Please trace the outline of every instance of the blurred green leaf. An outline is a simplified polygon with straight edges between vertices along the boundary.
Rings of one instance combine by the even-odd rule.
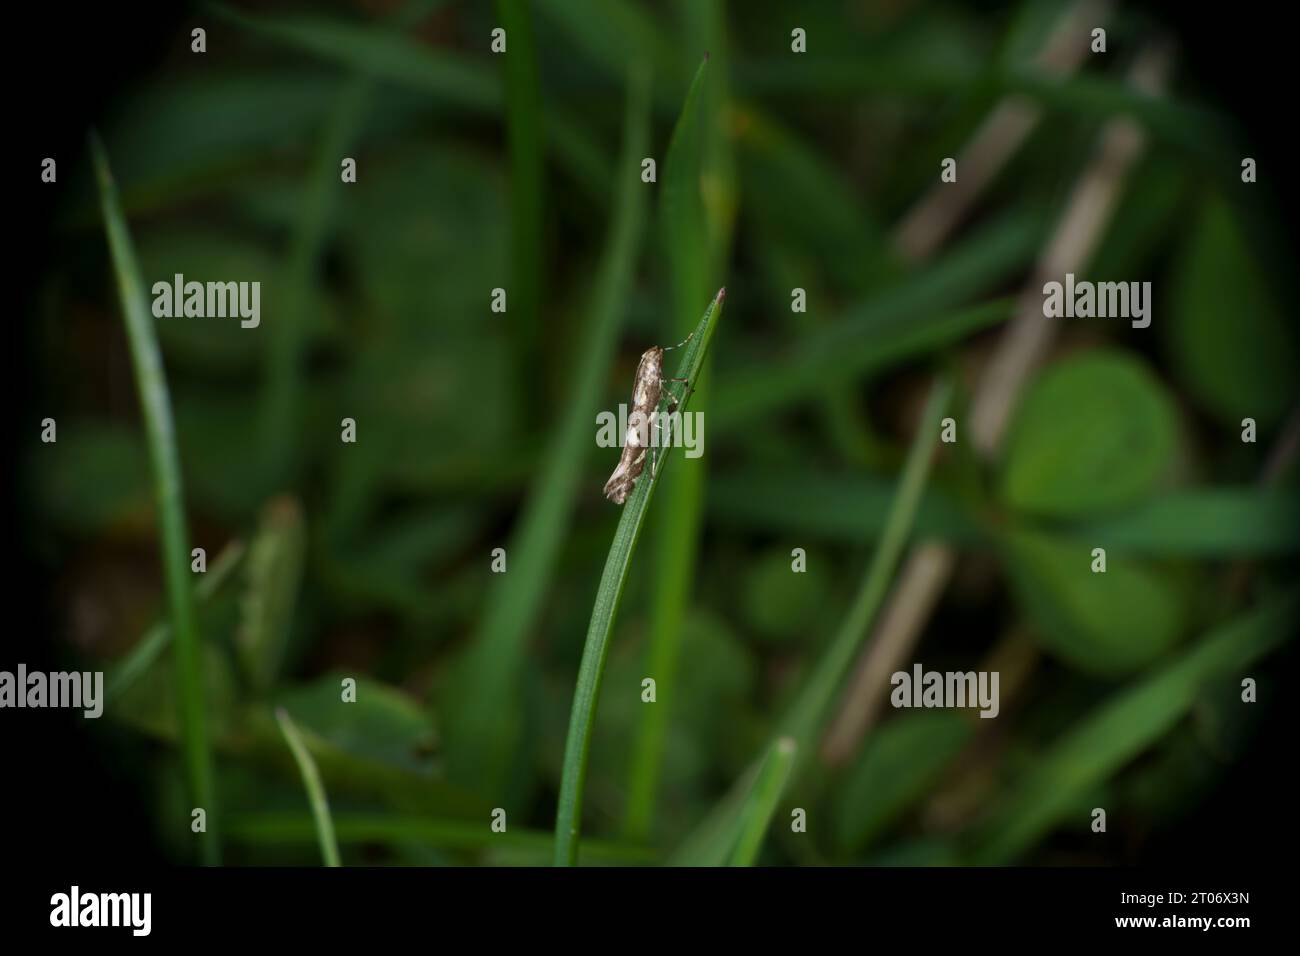
[[[741,609],[746,622],[755,633],[768,641],[788,641],[802,638],[806,635],[808,623],[815,618],[828,596],[829,582],[819,563],[819,555],[809,554],[808,561],[813,573],[793,573],[792,560],[789,550],[776,550],[756,555],[748,561],[741,587]]]
[[[355,844],[413,842],[454,849],[480,850],[501,845],[514,849],[531,851],[548,860],[554,839],[554,833],[511,826],[503,833],[494,833],[487,824],[430,818],[426,815],[413,816],[365,813],[335,813],[334,826],[339,842]],[[317,838],[313,820],[305,814],[288,812],[260,812],[234,816],[228,832],[231,839],[269,846],[309,842]],[[591,863],[644,863],[654,859],[654,850],[634,845],[594,840],[584,845],[584,854]]]
[[[1300,506],[1292,492],[1228,486],[1163,493],[1112,515],[1084,516],[1060,529],[1062,535],[1110,553],[1175,557],[1224,557],[1254,554],[1292,554],[1299,548],[1294,529],[1300,526]],[[708,482],[708,515],[724,528],[813,536],[823,541],[863,541],[879,536],[889,504],[889,481],[880,476],[853,477],[820,471],[791,471],[765,467],[760,470],[723,471]],[[982,518],[939,486],[931,485],[921,502],[913,535],[970,545],[985,540]]]
[[[1189,177],[1184,167],[1165,153],[1157,151],[1145,155],[1125,179],[1124,192],[1112,215],[1100,244],[1088,263],[1088,273],[1103,280],[1147,275],[1158,266],[1155,260],[1164,253],[1171,238],[1183,229],[1189,189]],[[1170,316],[1172,325],[1181,324],[1176,311],[1165,313],[1162,307],[1161,312]]]
[[[280,316],[287,299],[279,261],[265,246],[228,230],[198,229],[190,227],[172,227],[146,231],[140,243],[141,270],[149,286],[161,281],[172,287],[176,274],[184,275],[184,281],[260,281],[259,308],[263,323],[257,328],[243,328],[240,317],[173,317],[158,319],[159,336],[166,358],[179,369],[203,374],[243,372],[255,366],[265,348],[265,337]],[[329,328],[330,311],[323,292],[315,288],[309,296],[304,332],[309,341]]]
[[[720,429],[734,429],[749,420],[823,393],[828,384],[847,383],[952,344],[971,334],[1008,319],[1014,304],[1010,299],[1000,299],[967,309],[924,314],[920,319],[910,314],[904,322],[902,315],[879,322],[874,314],[869,321],[840,323],[824,332],[807,337],[802,344],[772,357],[753,360],[742,367],[737,364],[722,377],[711,421]]]
[[[267,489],[298,480],[303,460],[300,445],[292,439],[302,428],[304,358],[313,342],[314,317],[318,309],[318,277],[324,251],[335,224],[335,209],[340,200],[341,156],[355,160],[353,145],[373,98],[373,84],[362,76],[345,85],[313,155],[304,187],[299,194],[281,282],[277,283],[277,307],[262,352],[264,356],[264,393],[261,400],[262,434],[262,457],[266,463]]]
[[[304,733],[304,741],[330,793],[380,801],[387,808],[401,812],[435,814],[458,819],[487,820],[492,806],[477,796],[451,784],[435,774],[429,754],[433,742],[428,713],[404,695],[358,676],[358,704],[340,702],[340,675],[333,676],[307,688],[292,688],[285,691],[285,706],[305,706],[322,728]],[[249,763],[252,768],[289,775],[296,771],[286,750],[270,710],[259,705],[247,708],[241,716],[238,732],[220,741],[222,750]],[[349,716],[331,716],[330,708],[358,707],[367,686],[381,698],[378,706],[356,725]]]
[[[1009,298],[971,306],[966,304],[1000,285],[1033,257],[1043,228],[1036,214],[1017,213],[987,226],[933,265],[907,275],[846,311],[832,326],[744,363],[736,362],[722,367],[711,419],[719,429],[732,427],[762,414],[824,392],[828,384],[856,381],[889,365],[954,344],[970,334],[1008,318],[1014,304]]]
[[[973,736],[974,726],[965,715],[952,711],[920,712],[900,714],[872,732],[836,790],[834,826],[835,840],[841,850],[853,853],[859,852],[897,820],[910,806],[934,787],[947,767]]]
[[[873,214],[836,167],[826,162],[822,153],[753,105],[746,105],[732,118],[741,152],[741,164],[747,204],[763,227],[784,243],[797,248],[848,288],[860,292],[889,273],[893,257],[884,246],[882,229]]]
[[[580,51],[582,56],[613,82],[624,76],[628,63],[644,63],[651,68],[656,79],[654,98],[659,105],[672,109],[680,100],[684,86],[680,76],[683,60],[680,49],[662,29],[648,10],[628,0],[550,0],[536,5],[537,10],[560,30],[566,40]]]
[[[1090,549],[1098,546],[1106,548],[1108,553],[1146,554],[1155,557],[1189,556],[1202,557],[1289,554],[1300,550],[1300,502],[1293,491],[1248,487],[1227,487],[1165,493],[1122,513],[1071,528],[1070,534]]]
[[[814,751],[826,715],[876,615],[894,575],[931,468],[940,419],[951,397],[952,384],[942,376],[933,385],[905,462],[883,532],[845,618],[780,719],[763,758],[744,772],[704,819],[677,848],[671,860],[678,865],[719,865],[735,851],[745,820],[745,807],[768,798],[764,793],[775,767],[771,756],[793,744],[795,750],[788,755],[795,765],[787,769],[775,763],[783,785],[789,774],[797,776]]]
[[[427,769],[431,763],[435,738],[434,728],[428,712],[409,696],[382,683],[357,674],[331,672],[306,685],[277,691],[273,702],[293,714],[300,729],[317,737],[321,743],[358,757],[414,770]],[[346,677],[356,681],[356,701],[343,701],[343,682]]]
[[[211,192],[216,184],[225,183],[265,163],[267,157],[298,148],[334,106],[341,84],[337,77],[326,72],[270,70],[246,66],[238,71],[216,68],[188,76],[171,75],[147,87],[110,115],[104,137],[111,144],[126,209],[133,213],[164,208],[194,196]],[[90,197],[69,204],[77,222]]]
[[[1300,345],[1294,326],[1281,311],[1229,205],[1219,197],[1209,197],[1201,204],[1177,270],[1173,311],[1165,327],[1165,339],[1176,374],[1208,412],[1235,431],[1244,417],[1253,417],[1262,427],[1277,423],[1300,394]]]
[[[683,867],[722,866],[730,858],[739,840],[746,805],[752,800],[763,780],[761,774],[765,766],[772,766],[767,757],[776,749],[774,741],[767,745],[761,756],[742,772],[733,784],[714,805],[706,816],[694,826],[685,839],[677,845],[666,865]],[[787,778],[784,773],[785,768],[779,765],[782,783]]]
[[[1156,139],[1178,147],[1185,155],[1205,160],[1224,155],[1224,144],[1232,142],[1231,130],[1219,114],[1170,99],[1137,91],[1121,79],[1103,75],[1084,74],[1065,76],[1045,72],[1035,65],[1023,64],[990,71],[988,58],[968,57],[964,62],[953,57],[950,50],[936,50],[934,63],[902,56],[895,50],[882,57],[819,56],[757,58],[741,62],[737,74],[743,92],[766,96],[835,99],[873,93],[924,95],[951,95],[982,84],[993,94],[1023,94],[1050,113],[1096,120],[1128,115]]]
[[[1238,684],[1238,672],[1295,635],[1297,600],[1294,595],[1273,600],[1213,631],[1167,667],[1116,695],[1076,725],[1029,767],[971,836],[970,862],[982,865],[1001,865],[1018,859],[1061,820],[1083,790],[1101,783],[1174,728],[1187,713],[1201,688],[1222,681]],[[1074,825],[1084,833],[1088,818],[1081,816]]]
[[[1138,500],[1151,493],[1171,467],[1178,445],[1177,412],[1162,386],[1136,357],[1114,350],[1096,350],[1056,363],[1039,376],[1027,391],[1010,428],[1000,490],[1006,503],[1026,513],[1056,517],[1069,517],[1111,510]]]
[[[1196,160],[1221,176],[1223,168],[1236,169],[1236,160],[1231,145],[1235,139],[1232,128],[1223,115],[1205,108],[1181,102],[1169,96],[1139,90],[1122,78],[1085,73],[1065,77],[1047,74],[1036,68],[1022,67],[1008,70],[999,81],[1006,92],[1025,94],[1038,102],[1048,111],[1098,120],[1123,116],[1131,118],[1156,141],[1176,148],[1186,158]]]
[[[141,677],[155,667],[159,658],[170,644],[171,630],[167,620],[159,620],[139,639],[129,652],[114,664],[107,678],[104,706],[113,706],[118,698]],[[204,616],[211,610],[205,606],[221,589],[245,555],[246,547],[240,540],[232,540],[213,560],[195,588],[195,598],[200,603],[199,610],[205,624],[212,623]]]
[[[236,646],[244,673],[259,694],[267,693],[279,675],[288,642],[301,579],[305,536],[301,511],[296,499],[283,497],[271,501],[263,510],[258,530],[251,543],[246,564],[246,585],[242,603],[242,623],[236,635]]]
[[[129,519],[142,525],[152,521],[148,491],[148,467],[144,439],[136,429],[108,422],[77,421],[69,419],[58,421],[57,442],[41,446],[41,453],[28,459],[25,477],[31,493],[39,503],[42,520],[73,532],[92,534],[102,533],[115,524]]]
[[[356,270],[360,290],[373,311],[369,323],[397,334],[408,329],[426,328],[434,316],[443,335],[481,329],[486,325],[503,334],[502,319],[490,311],[492,288],[508,286],[509,224],[506,202],[507,185],[498,166],[459,147],[419,145],[388,154],[363,168],[341,213],[343,251]]]
[[[878,538],[884,527],[892,494],[890,478],[879,476],[839,475],[820,470],[761,469],[725,471],[711,478],[708,498],[710,519],[730,528],[757,530],[781,534],[813,535],[823,540],[859,542]],[[930,485],[923,496],[913,530],[914,537],[935,538],[961,543],[974,543],[983,539],[980,522],[939,486]]]
[[[504,85],[499,74],[479,60],[457,52],[431,49],[380,26],[356,24],[314,15],[268,17],[247,15],[219,4],[208,8],[224,19],[337,64],[342,64],[363,74],[424,91],[441,102],[475,113],[496,114],[504,105]],[[579,123],[551,107],[546,116],[547,136],[574,174],[574,181],[601,197],[607,188],[609,163]]]
[[[266,497],[266,462],[261,456],[249,453],[251,397],[239,389],[195,386],[192,380],[185,389],[177,387],[176,402],[177,438],[186,466],[186,475],[194,507],[225,521],[241,524],[252,521]]]
[[[928,838],[910,841],[885,848],[875,853],[866,861],[868,865],[880,867],[919,867],[958,866],[962,862],[959,848],[950,840]]]
[[[172,674],[175,666],[173,647],[169,646],[145,669],[136,675],[130,684],[122,687],[111,712],[113,717],[136,729],[173,742],[180,738],[179,703]],[[205,711],[210,738],[219,745],[221,738],[230,733],[238,718],[238,683],[227,653],[212,644],[204,644],[201,648],[201,674],[204,687]]]
[[[543,212],[545,175],[542,124],[546,107],[541,100],[536,48],[530,5],[523,0],[496,0],[495,9],[508,39],[508,55],[504,58],[506,130],[510,167],[510,271],[508,316],[511,326],[510,342],[513,351],[515,400],[525,416],[533,408],[545,380],[544,369],[560,366],[553,350],[544,349],[540,313],[543,282],[543,264],[551,247],[543,241]]]
[[[1033,532],[1013,531],[1005,538],[1005,555],[1013,587],[1020,603],[1036,625],[1035,634],[1060,658],[1089,673],[1110,676],[1126,674],[1150,664],[1171,648],[1183,633],[1187,609],[1184,599],[1166,577],[1153,568],[1109,554],[1105,573],[1092,572],[1091,543],[1060,540]]]
[[[795,766],[798,745],[792,737],[782,736],[773,741],[760,769],[755,785],[748,798],[741,806],[738,815],[739,822],[737,839],[729,861],[731,866],[751,866],[759,854],[778,804]]]
[[[749,715],[758,675],[757,661],[721,614],[692,607],[682,625],[681,644],[689,650],[690,664],[666,679],[663,672],[648,666],[643,641],[610,648],[604,685],[619,690],[601,695],[591,747],[591,773],[608,775],[611,786],[621,787],[638,756],[628,745],[645,726],[646,712],[654,708],[668,708],[655,805],[686,805],[710,790],[721,768],[749,760],[754,742],[737,727]],[[659,814],[652,835],[667,842],[680,836],[685,821]],[[656,701],[650,704],[641,699],[642,680],[648,676],[656,679]],[[570,688],[558,686],[557,703]]]
[[[342,62],[359,71],[391,80],[399,79],[435,93],[456,105],[467,109],[490,111],[500,107],[502,92],[500,80],[464,54],[428,49],[381,26],[348,22],[317,15],[250,16],[234,8],[218,4],[207,4],[208,9],[221,19],[267,37],[281,41],[330,61]]]
[[[363,513],[370,512],[385,492],[400,489],[426,495],[440,484],[464,480],[462,471],[496,473],[499,483],[503,460],[494,452],[512,443],[514,421],[508,399],[511,369],[505,337],[448,333],[440,342],[431,328],[398,335],[382,335],[352,362],[345,384],[322,397],[334,414],[318,424],[336,442],[342,417],[353,417],[357,423],[357,443],[348,446],[348,455],[330,457],[335,492]],[[491,490],[490,484],[470,478],[465,485],[481,494]],[[465,396],[473,396],[474,415],[464,414]]]

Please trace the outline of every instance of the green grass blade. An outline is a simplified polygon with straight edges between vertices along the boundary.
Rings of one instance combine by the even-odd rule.
[[[119,699],[158,659],[171,641],[172,631],[166,619],[157,622],[139,639],[128,654],[114,666],[108,679],[105,694],[107,708]],[[208,570],[200,579],[195,589],[197,599],[201,602],[209,601],[230,578],[247,550],[242,541],[231,541],[217,556]]]
[[[712,867],[724,865],[731,856],[738,842],[745,815],[744,810],[756,791],[763,763],[760,759],[746,769],[700,823],[696,825],[669,858],[668,865],[686,867]]]
[[[1158,496],[1131,510],[1069,530],[1071,535],[1116,553],[1140,553],[1160,557],[1183,556],[1214,557],[1294,554],[1300,546],[1295,530],[1300,526],[1300,502],[1291,490],[1223,487],[1175,492]]]
[[[1171,491],[1116,514],[1063,526],[1059,532],[1116,554],[1218,558],[1291,554],[1300,547],[1293,530],[1300,525],[1300,505],[1289,491],[1226,486]],[[828,541],[871,541],[882,532],[893,488],[884,477],[845,475],[794,470],[767,470],[760,474],[733,470],[711,477],[707,502],[710,519],[724,526],[749,531],[810,534]],[[914,535],[966,545],[987,541],[981,516],[951,492],[933,487],[926,490],[915,522]]]
[[[1058,823],[1082,793],[1099,784],[1170,731],[1191,709],[1202,686],[1224,679],[1235,686],[1238,671],[1292,638],[1300,599],[1289,595],[1273,599],[1263,606],[1214,630],[1192,649],[1158,673],[1115,695],[1051,747],[999,803],[996,812],[974,833],[971,861],[982,866],[1010,863]]]
[[[509,827],[505,832],[494,833],[485,821],[480,823],[387,813],[348,812],[332,814],[336,839],[342,844],[387,844],[416,843],[447,850],[479,850],[504,849],[535,853],[549,857],[553,850],[554,836],[552,832]],[[231,816],[227,828],[229,838],[243,843],[265,847],[301,844],[318,839],[314,818],[303,813],[272,811]],[[633,864],[647,864],[656,858],[652,848],[625,843],[591,840],[583,843],[583,857],[590,862]]]
[[[706,58],[700,63],[675,126],[664,161],[660,210],[661,238],[668,262],[674,311],[669,338],[677,340],[688,332],[698,303],[708,292],[711,268],[708,226],[700,190],[703,163],[701,130],[706,100],[704,87],[710,61]],[[662,686],[671,685],[675,678],[686,606],[694,571],[702,506],[704,462],[689,462],[665,479],[661,493],[664,503],[652,521],[650,619],[646,671]],[[670,711],[666,701],[643,711],[632,753],[624,826],[628,837],[643,840],[649,837]],[[697,411],[707,405],[707,391],[697,387],[692,398]]]
[[[522,728],[517,691],[526,663],[527,639],[548,587],[592,441],[591,425],[600,402],[600,391],[616,346],[643,232],[646,191],[637,173],[649,138],[649,78],[643,71],[632,77],[614,215],[594,288],[588,324],[575,365],[566,413],[517,527],[507,545],[511,572],[502,576],[455,681],[450,685],[446,710],[456,717],[447,723],[446,754],[450,775],[459,782],[498,793],[514,760]]]
[[[801,248],[844,287],[860,290],[890,267],[893,254],[886,244],[883,229],[839,168],[792,130],[754,104],[744,104],[736,121],[746,201],[753,204],[757,223],[783,242]]]
[[[315,155],[302,199],[302,207],[290,241],[285,280],[285,298],[281,320],[269,324],[265,363],[264,393],[261,407],[267,490],[296,481],[298,461],[294,457],[302,444],[292,438],[299,432],[302,391],[303,357],[311,291],[329,232],[332,213],[342,186],[339,180],[339,158],[346,155],[362,124],[374,84],[368,79],[353,79],[344,90]]]
[[[542,233],[544,178],[542,129],[543,107],[539,93],[538,67],[530,12],[523,0],[497,0],[496,9],[508,39],[508,54],[505,58],[505,118],[510,170],[511,265],[508,314],[515,371],[516,398],[525,419],[532,410],[546,378],[541,373],[547,363],[537,358],[551,354],[542,348],[539,309],[542,293]]]
[[[1006,297],[961,310],[936,312],[919,316],[908,323],[892,322],[875,338],[860,338],[857,343],[844,342],[837,348],[844,325],[810,337],[782,360],[774,358],[755,361],[721,378],[712,421],[716,430],[736,429],[763,415],[821,395],[829,384],[859,380],[894,364],[920,356],[958,342],[970,334],[1004,322],[1013,313],[1014,299]],[[854,323],[864,329],[876,323]]]
[[[730,859],[730,866],[750,867],[758,855],[779,801],[794,768],[797,751],[797,745],[793,738],[781,737],[772,744],[760,771],[750,798],[741,811],[740,835]]]
[[[250,686],[257,694],[268,694],[280,674],[302,580],[305,545],[304,519],[296,499],[281,497],[272,500],[263,510],[258,531],[250,544],[245,587],[241,607],[241,622],[235,638],[235,653]]]
[[[630,61],[650,63],[656,76],[660,78],[655,94],[656,104],[670,110],[680,98],[681,86],[678,78],[681,60],[678,48],[660,27],[654,16],[640,5],[626,0],[549,0],[536,6],[542,14],[606,78],[619,78]]]
[[[1042,221],[1035,215],[1016,214],[985,228],[934,265],[916,271],[850,309],[838,322],[806,337],[794,348],[726,369],[719,381],[712,412],[714,427],[721,430],[745,423],[766,412],[823,394],[828,384],[852,382],[887,365],[956,343],[967,335],[1006,319],[1014,307],[1014,299],[1009,297],[970,306],[971,299],[989,293],[1032,260],[1042,239]]]
[[[315,154],[289,248],[282,319],[270,325],[262,406],[267,491],[297,481],[299,462],[293,457],[301,444],[291,438],[299,431],[303,357],[310,299],[340,193],[339,158],[347,156],[357,139],[372,104],[375,81],[359,70],[342,89]],[[409,27],[441,5],[444,0],[411,0],[385,23],[399,30]]]
[[[92,133],[90,145],[108,241],[116,277],[144,421],[162,541],[162,562],[174,643],[183,757],[190,797],[195,807],[204,808],[208,825],[200,836],[201,858],[206,865],[218,865],[220,855],[211,748],[206,725],[203,676],[200,665],[200,640],[194,608],[189,537],[185,512],[178,451],[169,394],[146,289],[127,224],[124,219],[103,143]]]
[[[325,866],[338,868],[341,863],[327,798],[317,767],[287,711],[277,707],[275,714],[277,722],[299,768],[311,807],[316,832]]]
[[[796,747],[788,777],[796,774],[815,749],[817,735],[831,702],[868,631],[895,571],[910,532],[930,470],[941,419],[951,396],[952,384],[941,378],[933,387],[905,463],[883,532],[854,602],[844,622],[780,724],[768,752],[782,739],[792,740]],[[762,791],[763,773],[753,768],[740,778],[711,814],[689,835],[672,857],[675,865],[718,866],[735,854],[747,820],[752,819],[751,808],[776,799]]]
[[[813,674],[782,723],[782,731],[796,740],[805,755],[812,751],[815,737],[836,691],[866,636],[887,590],[910,534],[928,477],[941,420],[952,393],[952,384],[941,378],[932,389],[902,472],[897,491],[871,563],[859,589],[856,599],[827,652],[821,657]]]
[[[1189,157],[1207,163],[1225,160],[1231,153],[1236,131],[1223,115],[1198,106],[1191,106],[1166,96],[1138,90],[1121,79],[1084,73],[1067,77],[1047,75],[1036,69],[1021,66],[1004,74],[1006,92],[1022,93],[1039,102],[1047,110],[1104,120],[1120,116],[1129,116],[1146,130],[1155,141],[1165,143],[1182,151]],[[1228,174],[1221,173],[1224,182]]]
[[[683,316],[692,314],[698,300],[698,289],[706,284],[709,267],[708,233],[703,202],[700,193],[701,163],[701,133],[703,89],[709,66],[707,54],[697,69],[671,137],[663,166],[663,188],[660,205],[661,237],[667,254],[674,305],[674,326],[688,322]]]
[[[896,56],[876,57],[860,56],[852,60],[845,57],[794,57],[782,56],[748,56],[737,64],[737,84],[744,95],[767,101],[780,97],[801,97],[813,95],[831,98],[858,96],[874,91],[896,96],[952,95],[983,81],[982,71],[964,66],[939,67],[936,63],[909,63]]]
[[[935,64],[907,63],[888,58],[790,57],[753,59],[739,65],[739,84],[748,95],[798,97],[813,93],[829,100],[858,96],[873,90],[919,95],[951,95],[979,87],[996,96],[1023,94],[1051,113],[1105,119],[1123,115],[1132,116],[1156,138],[1187,151],[1190,155],[1203,155],[1232,140],[1221,115],[1135,90],[1119,78],[1084,74],[1068,76],[1045,72],[1040,66],[1021,65],[993,71],[965,66],[939,68]]]
[[[555,865],[574,865],[577,860],[582,794],[595,712],[608,644],[632,557],[656,484],[673,455],[668,448],[656,474],[643,473],[624,505],[596,595],[574,694],[563,764],[556,825]],[[706,310],[685,350],[674,376],[696,382],[722,311],[725,290],[720,290]],[[689,390],[682,400],[680,410],[685,413],[691,397]]]
[[[250,16],[219,4],[206,7],[224,20],[332,63],[354,69],[374,78],[424,92],[438,101],[473,114],[498,115],[505,103],[505,87],[498,75],[474,58],[442,50],[432,50],[382,27],[352,24],[318,16]],[[590,189],[597,199],[603,200],[609,185],[608,162],[600,147],[575,119],[552,108],[545,119],[548,137],[580,187]]]
[[[805,469],[766,469],[757,474],[744,469],[732,469],[709,479],[708,510],[711,522],[750,533],[811,535],[829,541],[859,542],[876,540],[884,530],[894,492],[894,484],[885,476],[830,473]],[[925,491],[914,523],[913,538],[922,537],[963,544],[979,543],[985,540],[979,516],[953,494],[932,486]]]
[[[468,56],[429,50],[380,26],[352,23],[317,15],[295,15],[271,16],[253,15],[219,4],[206,4],[207,9],[225,21],[337,64],[345,64],[361,73],[427,91],[451,105],[475,112],[491,112],[501,108],[502,88],[499,80]]]
[[[689,331],[697,302],[721,280],[730,251],[737,204],[735,162],[731,137],[730,46],[725,5],[719,0],[677,4],[676,14],[686,49],[706,52],[689,86],[665,156],[660,226],[668,268],[675,340]],[[688,606],[695,583],[703,516],[707,460],[686,462],[665,479],[651,534],[650,610],[645,673],[653,675],[661,687],[681,686],[680,663]],[[656,815],[669,729],[678,695],[671,690],[655,707],[641,708],[632,753],[623,823],[626,833],[637,840],[649,838]],[[711,376],[707,359],[693,397],[694,407],[706,420],[710,415]]]

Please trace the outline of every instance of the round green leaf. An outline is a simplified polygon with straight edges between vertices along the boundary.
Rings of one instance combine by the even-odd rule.
[[[312,682],[283,689],[274,696],[274,704],[287,709],[300,728],[344,752],[366,759],[417,770],[427,769],[436,743],[435,729],[429,711],[400,690],[370,678],[331,671]],[[342,679],[352,677],[356,682],[356,700],[342,701]]]
[[[1139,360],[1121,351],[1099,350],[1056,364],[1041,375],[1027,392],[1010,434],[1006,463],[1000,480],[1003,501],[1023,512],[1052,517],[1075,517],[1119,508],[1146,497],[1173,462],[1178,444],[1176,409],[1159,382]]]
[[[1294,332],[1272,298],[1238,224],[1227,204],[1219,198],[1205,203],[1183,255],[1175,286],[1175,321],[1167,324],[1165,337],[1174,371],[1199,403],[1221,421],[1236,427],[1245,416],[1265,425],[1280,420],[1300,390],[1300,349]]]
[[[1078,669],[1102,676],[1121,676],[1146,666],[1175,644],[1184,630],[1183,601],[1169,580],[1150,567],[1120,557],[1108,556],[1105,572],[1093,572],[1092,546],[1085,542],[1060,540],[1029,532],[1017,532],[1007,538],[1006,561],[1019,603],[1034,623],[1037,636],[1049,651]]]

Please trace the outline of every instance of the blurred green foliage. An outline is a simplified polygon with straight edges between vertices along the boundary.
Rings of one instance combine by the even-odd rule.
[[[844,766],[826,766],[804,747],[761,852],[760,863],[1052,862],[1104,791],[1113,830],[1146,835],[1195,806],[1261,717],[1238,703],[1243,668],[1280,642],[1290,604],[1256,604],[1295,588],[1296,468],[1263,472],[1298,397],[1297,345],[1266,245],[1283,225],[1239,180],[1236,130],[1209,108],[1197,77],[1176,73],[1167,97],[1134,93],[1124,70],[1160,26],[1128,10],[1112,14],[1112,52],[1060,77],[1034,64],[1062,5],[1031,0],[983,11],[952,3],[723,5],[719,0],[378,3],[335,1],[305,13],[285,4],[210,7],[208,55],[191,57],[186,33],[152,78],[122,93],[103,130],[148,283],[172,277],[262,281],[261,328],[216,319],[156,320],[173,401],[193,542],[213,556],[235,538],[248,543],[227,586],[200,592],[205,674],[229,861],[317,863],[308,806],[271,708],[289,711],[322,774],[346,863],[547,863],[568,716],[586,623],[619,513],[599,492],[616,455],[594,446],[595,412],[624,402],[639,353],[682,338],[717,285],[729,293],[700,392],[707,454],[676,461],[622,602],[597,711],[583,817],[583,862],[666,862],[764,754],[795,690],[813,673],[854,599],[863,556],[878,540],[930,375],[943,366],[968,374],[990,351],[1107,119],[1130,115],[1149,136],[1085,271],[1099,280],[1153,281],[1154,327],[1072,319],[1016,406],[1003,456],[986,466],[946,449],[921,499],[912,537],[957,546],[960,572],[910,660],[974,670],[1014,632],[1030,634],[1026,679],[994,722],[955,712],[886,714]],[[77,654],[120,662],[163,607],[146,453],[89,176],[71,185],[58,227],[67,256],[38,278],[47,304],[36,362],[59,438],[27,456],[23,475]],[[1035,105],[1039,119],[931,259],[901,255],[890,228],[938,183],[938,169],[1011,94]],[[99,732],[131,734],[168,851],[189,860],[169,648],[153,649]],[[1119,863],[1135,850],[1099,840],[1091,860]],[[789,834],[786,803],[809,808],[808,834]],[[491,807],[508,808],[510,837],[492,843]],[[488,52],[497,18],[511,26],[507,54]],[[629,94],[629,66],[648,77],[643,101]],[[658,183],[639,181],[640,156],[657,158]],[[807,30],[809,53],[790,54],[791,26]],[[656,705],[639,699],[650,670],[660,675]],[[342,156],[358,159],[357,183],[338,181]],[[357,703],[338,705],[342,678],[357,679]],[[1093,547],[1108,548],[1106,574],[1089,573]],[[341,418],[358,421],[357,443],[339,442]],[[792,287],[807,290],[808,313],[790,313]],[[495,547],[507,547],[507,574],[489,572]],[[807,549],[808,572],[790,573],[794,547]],[[509,290],[507,313],[489,309],[495,287]],[[1243,417],[1257,420],[1258,443],[1241,442]]]

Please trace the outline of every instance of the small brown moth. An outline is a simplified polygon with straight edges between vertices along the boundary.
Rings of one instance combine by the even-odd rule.
[[[685,345],[694,336],[694,332],[676,346],[666,347],[655,346],[643,352],[635,375],[631,410],[624,444],[619,462],[604,487],[605,497],[617,504],[623,504],[643,470],[650,430],[658,427],[654,416],[663,395],[666,381],[688,383],[687,379],[663,379],[662,374],[663,355],[667,351]],[[675,409],[678,403],[670,394],[669,414]],[[651,451],[659,444],[651,441]],[[655,464],[652,459],[652,476]]]

